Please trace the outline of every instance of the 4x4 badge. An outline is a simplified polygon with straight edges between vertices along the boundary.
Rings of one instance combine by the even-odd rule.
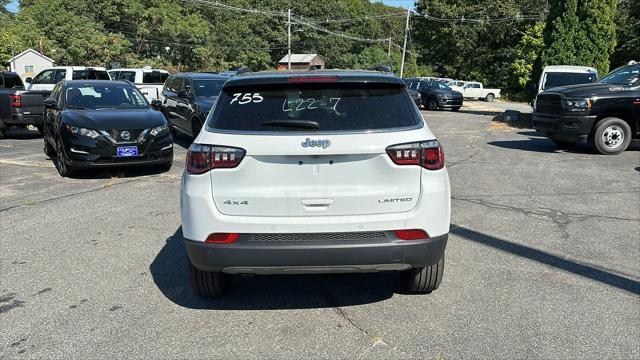
[[[305,141],[301,143],[302,147],[321,147],[324,149],[328,148],[331,144],[331,141],[327,139],[317,140],[313,140],[307,137]]]

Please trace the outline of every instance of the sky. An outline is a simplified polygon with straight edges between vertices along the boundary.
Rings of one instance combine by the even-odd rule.
[[[407,8],[413,8],[414,6],[414,1],[416,0],[371,0],[369,1],[376,2],[382,2],[386,4],[391,6],[395,6]],[[7,7],[9,11],[13,12],[17,12],[18,10],[18,0],[13,0]]]

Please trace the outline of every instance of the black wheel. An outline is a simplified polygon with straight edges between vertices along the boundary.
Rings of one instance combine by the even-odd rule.
[[[461,107],[457,106],[459,107],[452,107],[451,110],[455,112],[459,111]]]
[[[45,155],[51,159],[53,159],[55,155],[55,150],[51,145],[47,139],[46,136],[43,136],[44,145],[43,150]]]
[[[442,280],[444,269],[444,257],[436,263],[436,264],[422,268],[415,268],[404,272],[405,280],[409,291],[417,293],[429,293],[438,288]]]
[[[554,138],[550,138],[554,144],[556,148],[563,149],[569,149],[575,146],[577,144],[574,142],[567,141],[555,139]]]
[[[166,172],[170,170],[172,166],[172,162],[174,161],[170,161],[163,164],[157,166],[158,170],[162,172]]]
[[[6,132],[7,128],[5,124],[1,121],[0,122],[0,139],[4,139],[6,135]]]
[[[496,99],[495,98],[494,94],[490,93],[486,95],[485,100],[485,101],[490,102],[492,102]]]
[[[628,123],[621,119],[613,117],[608,117],[597,122],[593,133],[592,142],[595,150],[604,155],[615,155],[620,153],[627,149],[631,141],[631,129]]]
[[[192,137],[195,139],[197,137],[201,130],[203,125],[200,119],[196,118],[193,118],[195,119],[192,119]]]
[[[191,286],[193,290],[198,296],[207,297],[213,297],[222,295],[227,287],[229,280],[229,275],[221,272],[212,272],[199,270],[188,260],[188,267]]]
[[[55,166],[59,174],[63,177],[68,177],[72,176],[75,170],[70,164],[69,166],[64,149],[61,143],[58,140],[58,150],[54,158]]]
[[[427,110],[432,111],[434,111],[438,108],[436,100],[432,98],[428,98],[425,106]]]

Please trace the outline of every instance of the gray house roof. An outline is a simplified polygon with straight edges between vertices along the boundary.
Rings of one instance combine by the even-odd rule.
[[[32,53],[45,59],[53,63],[55,63],[56,62],[52,59],[34,50],[34,49],[29,48],[15,56],[10,59],[9,60],[10,63],[14,62],[14,61],[28,53]]]
[[[314,59],[320,55],[316,54],[291,54],[291,62],[294,63],[306,63],[310,62]],[[288,56],[286,55],[278,62],[280,63],[284,63],[284,64],[288,63]]]

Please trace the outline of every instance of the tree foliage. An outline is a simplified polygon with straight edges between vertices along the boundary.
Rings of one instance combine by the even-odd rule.
[[[616,25],[617,45],[611,58],[611,67],[618,67],[632,60],[640,61],[640,0],[621,0],[618,6],[618,10],[616,18]]]

